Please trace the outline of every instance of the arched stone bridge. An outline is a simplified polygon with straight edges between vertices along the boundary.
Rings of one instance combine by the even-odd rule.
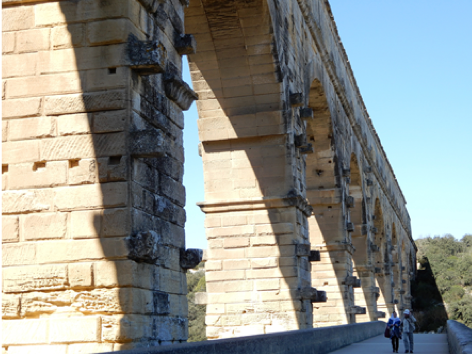
[[[198,97],[200,152],[204,165],[205,201],[200,205],[204,214],[208,248],[204,253],[207,292],[198,295],[199,302],[207,304],[207,336],[212,339],[372,321],[411,306],[410,281],[416,272],[415,249],[405,200],[363,102],[326,0],[67,0],[3,0],[3,102],[2,139],[3,351],[29,350],[64,353],[112,351],[186,341],[188,334],[185,272],[201,260],[201,251],[185,249],[185,190],[183,184],[183,112]],[[182,79],[182,54],[188,56],[194,91]]]

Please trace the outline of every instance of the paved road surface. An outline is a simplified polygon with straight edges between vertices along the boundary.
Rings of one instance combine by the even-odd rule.
[[[358,343],[356,343],[331,353],[332,354],[387,354],[392,353],[392,348],[390,340],[381,335]],[[447,336],[444,334],[414,334],[414,353],[423,354],[449,354],[447,340]],[[399,349],[399,353],[404,353],[405,351],[402,340],[400,340]]]

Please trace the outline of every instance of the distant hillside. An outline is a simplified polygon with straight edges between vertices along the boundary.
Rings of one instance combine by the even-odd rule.
[[[418,250],[417,258],[419,263],[417,280],[412,284],[413,302],[413,308],[418,314],[420,331],[426,331],[435,330],[439,327],[445,325],[445,321],[449,318],[463,323],[472,328],[472,235],[466,235],[460,240],[456,240],[452,235],[438,236],[415,240]]]
[[[187,293],[189,320],[189,337],[188,342],[194,342],[206,340],[206,330],[205,321],[206,305],[196,305],[194,301],[196,291],[197,292],[205,292],[206,290],[204,263],[200,263],[200,265],[195,269],[187,271],[187,287],[188,295]]]

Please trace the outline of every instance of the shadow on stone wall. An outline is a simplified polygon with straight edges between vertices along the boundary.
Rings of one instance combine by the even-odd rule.
[[[412,308],[418,323],[417,331],[421,332],[428,331],[436,331],[440,327],[445,327],[448,317],[443,299],[437,286],[434,275],[432,271],[431,266],[427,257],[424,257],[418,260],[420,267],[417,272],[416,279],[411,283],[412,295]]]

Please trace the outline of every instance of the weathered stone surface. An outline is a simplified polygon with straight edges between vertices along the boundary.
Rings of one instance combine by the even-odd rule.
[[[146,232],[140,232],[135,235],[126,238],[127,245],[129,252],[128,257],[133,260],[139,263],[143,262],[153,264],[158,260],[160,253],[159,249],[162,237],[152,230],[151,230]]]
[[[15,242],[19,241],[19,217],[17,216],[2,216],[2,243],[11,242]]]
[[[101,339],[101,320],[100,316],[86,316],[88,317],[54,318],[49,319],[49,341],[52,343],[74,343],[100,341]]]
[[[164,46],[160,43],[149,41],[140,41],[134,34],[130,34],[128,38],[127,51],[128,60],[132,68],[138,71],[142,75],[158,73],[165,71],[167,53]]]
[[[189,269],[194,268],[202,261],[203,255],[203,251],[200,249],[189,249],[185,250],[181,249],[180,252],[180,266],[184,269]]]
[[[10,293],[24,292],[36,290],[47,290],[64,289],[68,287],[68,278],[67,265],[43,265],[41,266],[30,266],[12,267],[4,268],[3,273],[3,292]]]
[[[21,300],[19,295],[13,294],[2,294],[2,319],[10,319],[19,318],[20,316]]]
[[[6,346],[14,344],[16,345],[33,344],[44,344],[48,343],[48,319],[24,319],[20,320],[2,320],[2,345]],[[28,336],[24,334],[28,332]]]

